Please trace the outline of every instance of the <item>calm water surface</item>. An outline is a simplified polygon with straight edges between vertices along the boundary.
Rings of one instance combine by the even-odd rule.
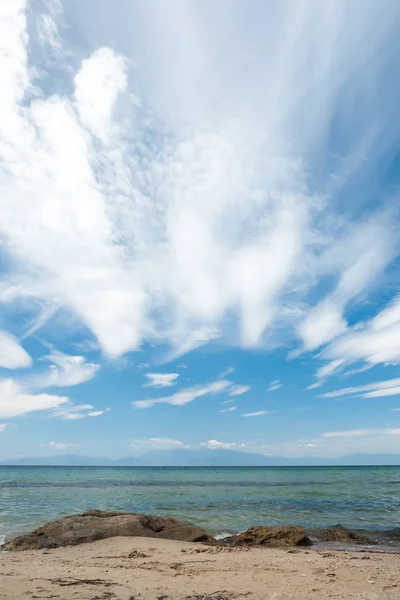
[[[400,528],[400,467],[282,468],[138,468],[56,467],[0,467],[0,536],[8,538],[60,517],[94,508],[106,510],[132,511],[172,516],[204,527],[213,533],[236,532],[257,524],[270,525],[296,523],[310,529],[340,524],[351,529],[364,529],[372,531],[381,531]]]

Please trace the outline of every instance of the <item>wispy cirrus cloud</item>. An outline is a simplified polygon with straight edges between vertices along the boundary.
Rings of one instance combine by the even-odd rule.
[[[251,386],[249,385],[233,385],[228,392],[229,396],[238,396],[243,395],[243,394],[248,392],[251,388]]]
[[[144,376],[150,381],[144,385],[146,387],[168,387],[176,385],[179,374],[175,373],[149,373]]]
[[[358,361],[363,361],[370,366],[382,363],[398,364],[400,360],[400,298],[395,298],[389,305],[383,309],[374,317],[365,323],[349,329],[347,333],[330,344],[323,352],[323,357],[330,359],[351,363]]]
[[[267,391],[274,391],[281,388],[282,387],[282,383],[278,380],[275,380],[271,382],[267,388]]]
[[[243,417],[256,417],[263,416],[269,414],[271,414],[275,411],[271,411],[263,410],[262,411],[258,411],[247,413],[240,415]]]
[[[182,406],[198,398],[211,394],[220,393],[231,386],[231,382],[227,380],[217,380],[217,381],[204,385],[198,385],[183,389],[170,396],[144,400],[140,400],[132,402],[133,407],[139,409],[152,407],[158,404],[168,404],[174,406]]]
[[[236,411],[236,407],[229,407],[231,408],[224,409],[219,411],[220,413],[224,413]]]
[[[365,398],[374,397],[382,397],[400,394],[400,378],[394,378],[392,379],[369,383],[364,385],[348,387],[321,394],[320,397],[325,398],[337,398],[345,396],[360,396]]]
[[[316,389],[322,386],[324,382],[322,381],[317,381],[305,388],[303,389],[306,391]]]
[[[94,406],[87,404],[75,405],[69,402],[58,407],[50,413],[50,416],[56,418],[69,421],[78,420],[86,418],[91,418],[100,416],[107,412],[111,411],[109,408],[105,409],[97,410]]]
[[[224,370],[224,371],[220,373],[219,378],[222,379],[226,378],[226,377],[235,372],[235,370],[233,367],[229,367]]]
[[[344,361],[342,360],[334,360],[322,366],[316,371],[316,375],[317,381],[305,388],[307,390],[312,390],[321,387],[327,379],[333,375],[343,365]]]
[[[347,438],[368,437],[374,435],[379,435],[400,436],[400,428],[372,428],[370,429],[366,429],[348,430],[332,432],[326,432],[320,435],[323,438]]]
[[[361,224],[357,231],[352,233],[331,248],[329,254],[341,269],[340,277],[335,290],[320,301],[300,324],[298,329],[306,350],[314,350],[346,332],[347,324],[344,318],[345,308],[349,302],[364,292],[371,284],[376,283],[377,279],[398,252],[398,235],[389,220],[391,214],[383,212],[379,217],[375,216]]]

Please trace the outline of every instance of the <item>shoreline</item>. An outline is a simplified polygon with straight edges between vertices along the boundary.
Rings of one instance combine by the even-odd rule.
[[[342,525],[338,525],[324,528],[304,527],[305,534],[309,537],[312,542],[308,549],[327,551],[350,552],[366,552],[382,554],[400,554],[400,529],[395,528],[391,530],[378,530],[358,529],[352,528],[351,532],[361,536],[365,536],[369,538],[374,542],[373,544],[344,542],[340,540],[336,541],[322,541],[319,536],[322,532],[331,529],[341,529]],[[48,524],[48,521],[36,526],[25,528],[11,534],[0,534],[0,553],[3,552],[3,548],[16,537],[28,534],[33,530]],[[233,532],[223,531],[216,534],[209,532],[218,542],[222,542],[230,537],[244,533],[245,530]],[[188,525],[199,526],[196,523],[187,521]],[[263,523],[267,527],[271,527],[275,526],[268,523]],[[168,515],[158,515],[163,519]]]
[[[330,598],[381,600],[398,600],[400,588],[400,555],[373,551],[330,550],[313,547],[306,548],[212,547],[195,543],[149,538],[116,537],[76,546],[69,546],[56,549],[0,552],[0,598],[48,598],[74,600],[158,600],[229,600],[235,598],[248,598],[256,600],[322,600]]]

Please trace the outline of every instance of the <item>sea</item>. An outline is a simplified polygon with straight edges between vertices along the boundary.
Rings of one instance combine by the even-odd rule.
[[[4,467],[0,468],[0,541],[5,541],[60,517],[93,509],[136,512],[169,516],[203,527],[218,537],[242,531],[253,525],[299,524],[303,526],[317,543],[320,529],[339,525],[371,536],[378,541],[383,549],[400,550],[400,467],[242,467],[188,467],[150,468],[128,467]]]

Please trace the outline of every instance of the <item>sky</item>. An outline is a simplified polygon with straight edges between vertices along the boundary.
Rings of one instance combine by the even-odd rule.
[[[118,0],[1,0],[0,15],[0,460],[24,456],[47,456],[64,453],[117,458],[162,449],[225,449],[289,457],[337,457],[349,454],[400,453],[400,129],[399,108],[400,10],[398,0],[268,0]]]

